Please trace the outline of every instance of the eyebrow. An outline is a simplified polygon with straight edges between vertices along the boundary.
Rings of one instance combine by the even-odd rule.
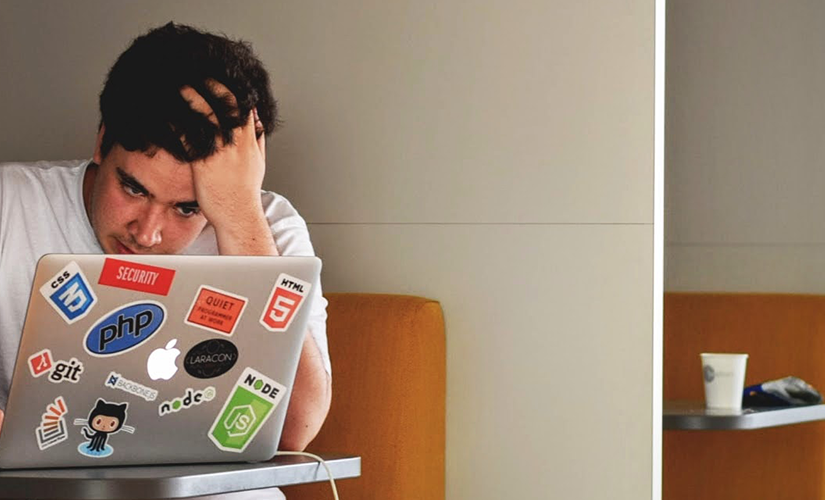
[[[154,197],[145,186],[142,185],[136,178],[124,171],[120,167],[116,167],[117,174],[121,183],[128,185],[133,190],[150,197]],[[194,201],[186,201],[175,203],[174,206],[176,207],[188,209],[198,209],[199,205],[197,201],[193,200]]]

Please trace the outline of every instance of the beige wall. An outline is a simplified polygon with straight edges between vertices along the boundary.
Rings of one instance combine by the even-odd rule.
[[[439,2],[362,0],[358,2],[134,2],[5,2],[0,3],[0,67],[4,67],[0,106],[6,113],[0,140],[3,160],[88,156],[97,119],[95,101],[105,71],[133,34],[171,18],[250,39],[271,71],[286,125],[267,146],[270,169],[265,185],[290,197],[309,222],[316,249],[324,260],[325,290],[410,293],[442,300],[448,334],[447,499],[634,499],[654,497],[653,458],[653,21],[653,2],[515,1]]]
[[[668,290],[742,291],[825,293],[825,169],[822,164],[825,153],[825,98],[825,39],[822,35],[825,3],[808,1],[735,0],[722,2],[711,0],[669,0],[668,5],[667,81],[666,240],[665,285]]]

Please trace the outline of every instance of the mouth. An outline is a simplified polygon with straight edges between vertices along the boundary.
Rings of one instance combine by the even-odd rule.
[[[126,246],[122,244],[119,240],[115,239],[115,245],[116,245],[115,249],[118,254],[134,254],[137,252],[135,252]]]

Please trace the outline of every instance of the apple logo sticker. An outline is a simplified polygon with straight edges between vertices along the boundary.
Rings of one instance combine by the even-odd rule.
[[[174,347],[178,339],[172,339],[166,344],[165,348],[159,348],[154,350],[150,355],[147,361],[147,368],[148,374],[153,381],[159,379],[168,380],[172,378],[178,369],[175,362],[176,358],[180,355],[181,351]]]

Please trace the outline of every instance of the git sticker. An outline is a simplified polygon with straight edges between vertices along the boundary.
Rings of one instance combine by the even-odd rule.
[[[40,292],[46,300],[69,325],[86,316],[91,310],[97,299],[88,281],[76,263],[72,261],[40,287]]]
[[[53,359],[51,351],[48,349],[44,349],[28,357],[28,366],[33,377],[38,377],[50,371],[53,366]]]
[[[260,320],[261,324],[270,331],[277,332],[286,331],[303,303],[311,287],[309,283],[283,273],[278,278],[272,291],[271,296]]]
[[[67,412],[67,406],[62,396],[58,396],[53,403],[48,405],[45,413],[42,414],[40,426],[35,431],[38,446],[41,451],[64,441],[68,438],[68,434],[64,417]]]
[[[210,440],[220,449],[224,451],[239,453],[243,452],[283,398],[286,388],[282,385],[251,368],[247,367],[241,375],[210,430],[208,435]]]
[[[185,323],[208,331],[220,333],[228,336],[232,336],[249,299],[221,290],[203,285],[199,289],[185,319]]]

